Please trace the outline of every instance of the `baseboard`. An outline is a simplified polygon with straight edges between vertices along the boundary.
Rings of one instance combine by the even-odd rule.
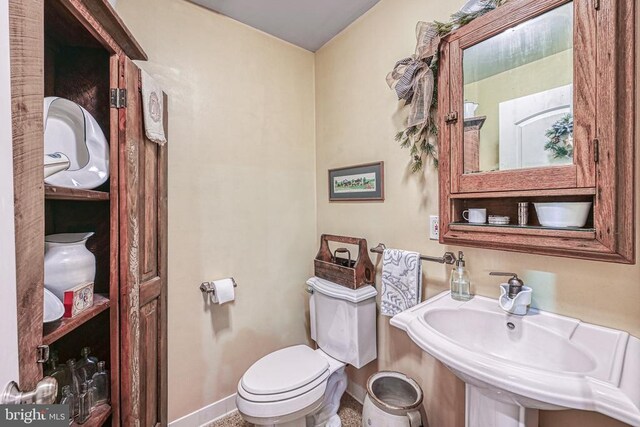
[[[348,384],[346,392],[350,395],[356,400],[363,405],[366,394],[367,393],[365,388],[358,384],[350,380]]]
[[[233,412],[237,409],[235,404],[236,394],[231,395],[182,417],[169,423],[169,427],[200,427],[206,425],[226,416]],[[353,381],[349,381],[346,392],[362,404],[366,395],[366,389]]]
[[[227,415],[236,410],[236,393],[206,406],[189,414],[169,423],[169,427],[201,427]]]

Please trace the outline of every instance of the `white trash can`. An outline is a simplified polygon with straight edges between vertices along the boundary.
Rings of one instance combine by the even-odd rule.
[[[371,376],[367,383],[367,393],[363,406],[362,427],[428,427],[428,422],[426,414],[422,408],[423,394],[422,390],[416,381],[399,372],[381,371]]]

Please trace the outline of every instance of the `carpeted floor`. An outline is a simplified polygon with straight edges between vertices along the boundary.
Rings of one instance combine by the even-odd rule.
[[[338,413],[341,419],[343,427],[361,427],[362,405],[353,398],[349,394],[345,393],[342,398],[341,402],[341,406]],[[208,425],[205,427],[248,427],[252,425],[244,421],[237,411],[236,411],[231,414]]]

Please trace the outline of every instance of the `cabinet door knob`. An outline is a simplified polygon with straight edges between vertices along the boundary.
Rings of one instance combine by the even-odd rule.
[[[34,390],[27,392],[21,392],[16,382],[11,381],[0,395],[0,404],[53,404],[57,395],[58,385],[56,380],[51,377],[45,377],[40,381],[39,381]]]

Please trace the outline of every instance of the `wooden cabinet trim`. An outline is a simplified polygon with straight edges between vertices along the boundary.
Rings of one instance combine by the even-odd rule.
[[[459,174],[459,192],[472,193],[486,191],[525,191],[533,189],[540,190],[566,188],[575,188],[577,184],[577,170],[575,166],[570,165],[568,166],[561,166],[544,168],[530,169],[509,170],[472,174]]]
[[[460,246],[479,247],[486,249],[528,253],[532,254],[573,258],[629,264],[635,263],[620,254],[613,252],[596,240],[577,240],[569,238],[561,238],[530,236],[526,236],[526,240],[517,235],[509,235],[497,233],[456,231],[448,230],[443,236],[441,243]]]
[[[451,33],[443,39],[446,42],[452,42],[456,40],[460,40],[460,45],[463,49],[469,47],[510,28],[562,5],[570,2],[571,0],[512,0],[497,9],[474,20],[470,23]]]
[[[22,390],[32,389],[42,377],[42,367],[37,362],[37,346],[42,343],[43,336],[44,236],[44,183],[42,178],[44,149],[43,144],[43,108],[44,86],[41,72],[44,66],[43,0],[23,1],[11,0],[9,4],[9,27],[13,156],[16,262],[17,311],[19,360],[19,385]]]
[[[104,29],[121,48],[124,54],[134,60],[147,60],[148,58],[146,53],[111,5],[108,0],[96,0],[92,1],[85,1],[84,4],[89,13],[94,16]]]
[[[115,108],[110,108],[110,118],[109,122],[110,130],[110,167],[111,171],[110,178],[110,245],[112,249],[110,264],[111,271],[109,292],[111,301],[110,318],[110,355],[112,363],[110,367],[111,375],[111,389],[112,425],[118,426],[120,418],[120,374],[121,370],[120,355],[120,314],[119,310],[120,292],[120,259],[119,218],[119,164],[117,160],[119,155],[119,111]],[[119,59],[118,55],[112,55],[109,60],[110,74],[110,87],[118,87],[120,71]]]
[[[89,1],[75,0],[54,0],[59,2],[89,31],[112,54],[116,54],[126,55],[133,59],[140,60],[148,60],[147,55],[120,18],[115,12],[107,0],[93,0]]]

